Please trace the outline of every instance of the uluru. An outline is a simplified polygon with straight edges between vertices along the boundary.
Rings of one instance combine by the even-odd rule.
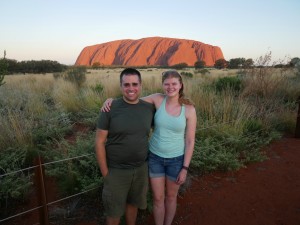
[[[95,64],[102,65],[142,66],[170,66],[181,63],[186,63],[190,66],[194,66],[195,62],[200,61],[204,61],[207,66],[213,66],[218,59],[224,59],[222,51],[220,47],[207,44],[198,41],[182,39],[161,37],[150,37],[134,40],[130,39],[118,40],[90,46],[84,47],[77,59],[75,65],[80,65],[91,66]]]

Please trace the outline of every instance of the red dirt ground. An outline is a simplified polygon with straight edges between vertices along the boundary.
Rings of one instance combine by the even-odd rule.
[[[192,225],[300,225],[300,139],[290,138],[284,138],[281,140],[273,143],[265,149],[269,159],[262,162],[252,164],[236,172],[220,173],[216,173],[199,178],[193,179],[192,185],[178,201],[178,209],[173,224]],[[147,224],[154,224],[152,218],[150,217]]]
[[[237,171],[224,173],[214,173],[200,177],[193,177],[191,181],[191,185],[183,194],[178,197],[178,209],[174,220],[173,225],[300,225],[300,139],[290,138],[286,137],[273,143],[264,149],[269,159],[262,162],[251,164]],[[97,212],[102,210],[93,205],[98,203],[89,204],[88,212],[82,212],[83,214],[77,216],[78,220],[72,220],[72,225],[103,225],[103,217],[100,217],[92,210],[94,207]],[[4,224],[39,224],[36,215],[20,217],[21,223],[14,223],[8,221]],[[141,224],[146,225],[154,225],[152,214],[148,216],[144,212],[140,213],[137,225]],[[54,224],[67,224],[67,221],[61,222]],[[83,222],[87,217],[89,218],[89,222]]]

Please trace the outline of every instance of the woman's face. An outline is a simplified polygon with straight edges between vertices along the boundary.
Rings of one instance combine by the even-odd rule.
[[[171,97],[174,96],[179,95],[179,90],[181,89],[182,85],[179,80],[178,78],[166,78],[163,82],[163,89],[166,95]]]

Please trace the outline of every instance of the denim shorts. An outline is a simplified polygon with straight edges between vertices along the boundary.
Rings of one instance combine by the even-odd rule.
[[[184,159],[184,155],[172,158],[164,158],[157,155],[151,152],[150,151],[148,163],[149,169],[149,177],[151,178],[162,177],[166,177],[175,182],[182,168]]]

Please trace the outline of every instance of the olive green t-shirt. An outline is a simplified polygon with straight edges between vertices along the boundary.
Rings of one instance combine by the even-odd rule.
[[[99,118],[97,125],[97,129],[108,130],[108,135],[105,147],[106,147],[106,155],[108,167],[119,168],[134,168],[143,165],[147,159],[148,153],[148,140],[155,110],[155,106],[140,99],[137,104],[129,104],[122,99],[124,98],[120,98],[113,101],[109,112],[101,112]]]

